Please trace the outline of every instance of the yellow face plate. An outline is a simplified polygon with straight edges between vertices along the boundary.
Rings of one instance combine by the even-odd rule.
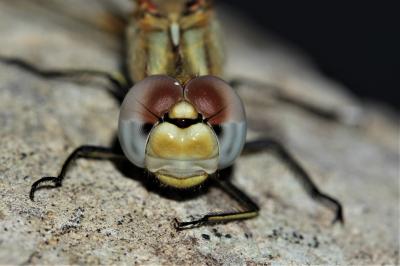
[[[173,187],[180,188],[187,188],[195,186],[202,183],[207,179],[208,175],[214,173],[218,167],[218,157],[219,151],[218,142],[216,136],[212,130],[208,125],[202,123],[198,123],[186,128],[180,128],[168,122],[163,122],[155,127],[151,132],[147,145],[145,165],[148,170],[156,175],[161,182]]]
[[[210,127],[204,124],[199,123],[186,128],[182,129],[170,123],[166,122],[155,127],[151,133],[148,143],[148,155],[167,159],[186,160],[205,159],[215,157],[218,153],[218,143]]]

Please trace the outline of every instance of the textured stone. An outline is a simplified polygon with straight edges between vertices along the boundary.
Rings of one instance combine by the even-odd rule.
[[[264,135],[279,137],[311,174],[321,189],[342,201],[345,209],[346,226],[330,225],[331,213],[308,198],[295,179],[274,156],[267,153],[243,157],[238,160],[233,181],[262,206],[260,216],[254,219],[178,232],[172,226],[173,217],[185,218],[202,213],[235,208],[235,203],[218,189],[210,188],[208,192],[185,200],[168,197],[148,187],[141,172],[123,173],[111,162],[80,160],[68,175],[62,188],[37,191],[35,203],[29,200],[28,193],[32,182],[43,176],[57,174],[68,153],[81,144],[111,145],[117,126],[118,104],[96,84],[87,85],[61,80],[45,80],[17,68],[0,63],[0,264],[234,264],[398,264],[399,236],[399,128],[397,115],[367,103],[363,109],[339,84],[322,76],[305,56],[271,37],[259,35],[253,27],[235,14],[228,15],[224,13],[222,17],[225,25],[229,56],[226,75],[250,77],[281,86],[289,93],[326,108],[340,109],[344,118],[354,121],[353,113],[361,111],[357,126],[323,120],[297,107],[270,99],[268,90],[246,86],[238,90],[245,104],[249,120],[249,139]],[[4,1],[0,2],[0,54],[20,57],[46,68],[93,68],[111,71],[118,67],[120,45],[113,34],[98,30],[107,14],[97,1]],[[129,6],[129,1],[120,1],[122,6]]]

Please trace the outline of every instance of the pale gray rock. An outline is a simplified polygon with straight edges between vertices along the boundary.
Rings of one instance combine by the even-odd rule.
[[[29,200],[28,195],[31,184],[42,176],[57,174],[68,153],[81,144],[110,145],[115,137],[118,115],[118,104],[96,84],[86,85],[60,80],[45,80],[17,68],[0,63],[0,264],[192,264],[339,264],[344,265],[399,264],[399,132],[398,115],[371,104],[363,108],[341,85],[322,76],[304,55],[271,37],[259,35],[253,27],[235,14],[225,14],[221,16],[225,25],[228,54],[227,76],[243,76],[278,85],[291,94],[326,108],[341,110],[345,123],[335,123],[321,119],[295,106],[279,103],[269,98],[268,90],[246,86],[238,90],[245,103],[250,125],[248,139],[266,135],[280,138],[311,174],[321,189],[342,201],[345,209],[346,224],[331,226],[332,212],[310,200],[295,179],[275,157],[267,153],[243,157],[238,160],[233,181],[262,206],[260,216],[254,219],[178,232],[172,226],[173,217],[187,218],[193,215],[235,208],[235,203],[221,191],[213,188],[201,196],[181,201],[170,199],[144,186],[140,173],[131,173],[131,178],[126,176],[112,162],[80,160],[68,175],[62,188],[37,191],[35,203]],[[1,0],[0,5],[0,54],[22,58],[45,68],[91,68],[113,71],[117,69],[121,47],[115,35],[99,30],[107,13],[98,1],[57,1]],[[130,1],[119,1],[124,12],[129,12]]]

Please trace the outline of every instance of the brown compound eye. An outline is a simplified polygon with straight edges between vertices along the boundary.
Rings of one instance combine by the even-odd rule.
[[[197,110],[203,117],[206,121],[212,125],[216,125],[232,121],[243,121],[245,118],[244,108],[240,99],[231,86],[221,79],[214,76],[203,76],[201,77],[195,78],[188,82],[185,88],[185,98],[194,105]]]
[[[164,114],[168,112],[173,105],[183,98],[183,89],[178,81],[168,76],[160,75],[153,75],[139,82],[134,86],[130,90],[126,96],[121,106],[120,119],[126,120],[133,119],[147,123],[154,123],[161,119]]]
[[[230,166],[239,155],[243,147],[245,141],[247,124],[246,123],[244,107],[240,99],[231,86],[221,79],[213,76],[203,76],[190,80],[185,87],[185,99],[190,102],[203,117],[204,120],[212,126],[218,139],[220,151],[219,166],[220,169]]]
[[[119,118],[119,140],[122,148],[126,156],[136,165],[142,167],[144,166],[146,143],[151,129],[176,103],[183,99],[183,89],[179,82],[170,77],[162,75],[155,75],[147,78],[139,82],[132,87],[126,96],[121,106]]]

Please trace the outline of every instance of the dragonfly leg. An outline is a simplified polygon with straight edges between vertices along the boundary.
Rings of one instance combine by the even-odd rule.
[[[298,178],[301,183],[310,197],[328,207],[335,212],[335,216],[332,221],[332,225],[337,222],[344,223],[343,209],[342,205],[339,201],[332,197],[322,192],[312,180],[310,176],[291,154],[287,150],[283,145],[276,141],[271,139],[260,139],[262,140],[257,140],[246,143],[244,149],[244,153],[248,153],[257,152],[264,150],[269,150],[273,151]]]
[[[346,113],[337,110],[324,108],[324,107],[313,104],[306,101],[290,95],[286,93],[283,88],[273,84],[258,81],[246,78],[238,78],[230,81],[230,85],[234,88],[239,88],[244,85],[266,89],[269,91],[274,98],[284,103],[287,103],[298,107],[312,114],[324,119],[331,121],[340,122],[348,124],[354,124],[355,117],[353,113],[349,113],[349,117],[346,117]]]
[[[21,59],[10,57],[5,57],[0,55],[0,62],[6,64],[15,66],[34,74],[40,77],[49,79],[54,78],[78,78],[84,76],[95,78],[103,78],[109,81],[113,86],[114,90],[109,91],[118,99],[123,98],[127,92],[130,86],[129,82],[127,80],[122,73],[117,72],[111,73],[104,71],[98,70],[76,69],[52,70],[47,70],[41,69]]]
[[[44,183],[50,182],[54,184],[52,188],[60,187],[65,176],[67,172],[71,166],[73,162],[79,158],[104,159],[112,160],[113,159],[127,159],[121,154],[117,153],[110,148],[97,146],[91,146],[85,145],[77,148],[70,154],[64,163],[62,167],[59,175],[54,177],[50,176],[41,178],[32,184],[29,196],[32,201],[34,201],[34,193],[39,189],[44,187],[48,188],[48,186],[38,186]]]
[[[175,219],[175,227],[177,230],[181,230],[193,228],[198,227],[203,225],[219,223],[246,219],[254,217],[258,215],[259,209],[258,205],[248,196],[242,191],[225,178],[214,177],[213,180],[219,187],[238,202],[241,206],[243,210],[237,211],[233,211],[217,213],[210,213],[205,215],[201,218],[196,220],[188,221],[181,222]]]

